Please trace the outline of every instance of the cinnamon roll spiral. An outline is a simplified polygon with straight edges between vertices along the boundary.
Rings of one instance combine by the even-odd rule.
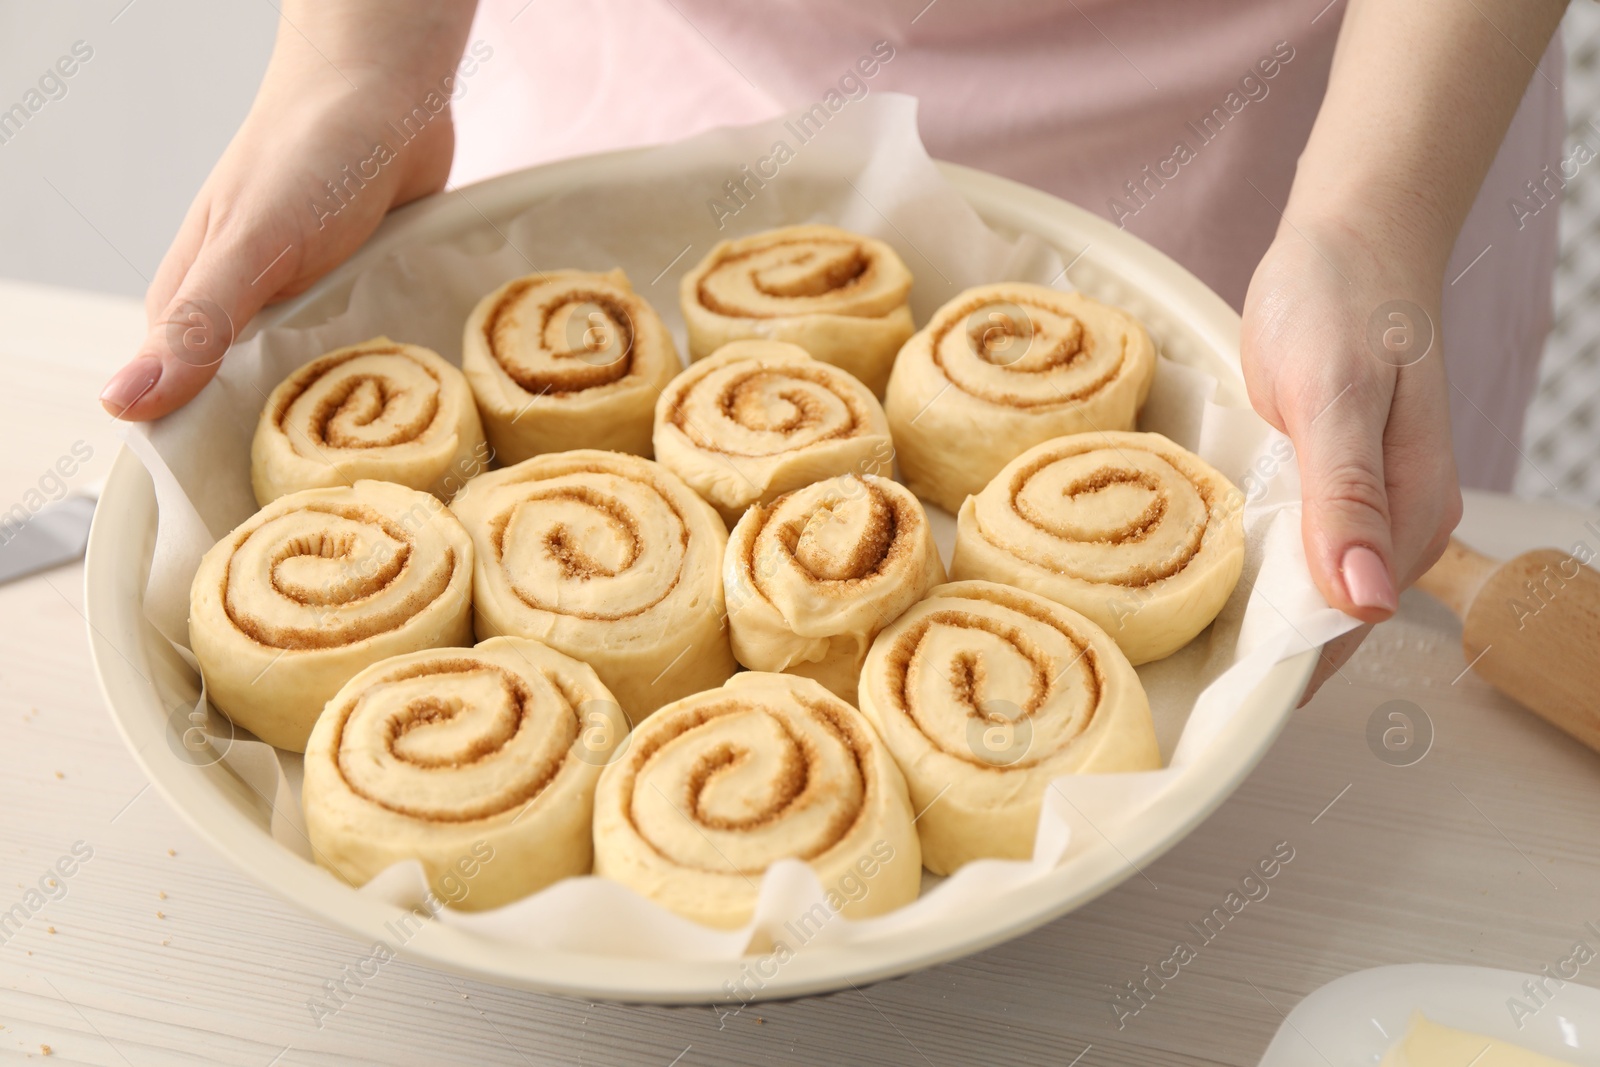
[[[702,359],[731,341],[756,337],[795,343],[819,360],[844,368],[881,397],[897,352],[914,330],[907,298],[913,278],[897,254],[885,243],[828,225],[803,225],[777,229],[718,244],[680,283],[680,299],[688,332],[691,361]]]
[[[191,589],[189,635],[212,702],[233,721],[273,746],[302,752],[322,706],[356,673],[385,657],[426,649],[470,644],[473,546],[461,524],[434,496],[391,483],[363,480],[351,487],[306,490],[278,498],[224,537],[203,556]]]
[[[362,885],[398,860],[417,859],[437,896],[466,911],[498,907],[566,877],[589,873],[592,861],[591,831],[594,791],[601,769],[620,749],[628,728],[617,704],[589,666],[529,639],[494,638],[473,648],[422,651],[387,659],[363,670],[338,691],[319,720],[306,750],[303,801],[307,832],[317,862],[352,884]]]
[[[901,352],[887,390],[886,409],[905,481],[918,494],[954,514],[968,495],[978,492],[1017,452],[1054,437],[1093,430],[1130,431],[1153,381],[1155,351],[1147,332],[1131,315],[1081,295],[1023,283],[1004,283],[970,288],[942,307]]]
[[[535,638],[591,664],[634,721],[686,694],[721,684],[736,668],[723,622],[724,598],[719,566],[728,535],[716,513],[674,474],[653,462],[614,452],[577,450],[543,456],[474,478],[452,504],[478,548],[475,581],[478,636],[505,634]]]
[[[732,531],[723,567],[732,648],[739,662],[752,670],[783,671],[817,680],[837,696],[854,704],[862,662],[875,635],[946,576],[923,507],[909,490],[885,477],[844,475],[788,493],[769,505],[751,507]]]
[[[651,414],[658,393],[681,367],[672,338],[654,309],[633,291],[625,274],[619,268],[602,274],[563,269],[514,279],[480,300],[465,325],[462,364],[484,420],[487,437],[501,463],[510,464],[541,454],[575,448],[599,448],[650,456]]]
[[[868,390],[848,373],[814,359],[796,346],[778,341],[736,341],[682,372],[666,387],[656,405],[654,442],[657,460],[680,476],[716,508],[730,527],[751,503],[768,502],[788,491],[840,473],[887,474],[891,470],[894,452],[883,410]]]
[[[259,419],[251,450],[252,485],[259,506],[285,495],[302,489],[346,486],[361,478],[388,481],[427,491],[445,500],[486,464],[486,445],[477,409],[462,372],[428,349],[380,337],[338,349],[309,362],[280,383],[271,393]]]
[[[595,805],[595,873],[619,881],[674,912],[711,926],[735,928],[752,918],[762,874],[779,859],[795,858],[811,865],[828,894],[828,907],[853,919],[882,914],[915,899],[920,888],[920,853],[903,777],[862,715],[809,679],[758,672],[737,674],[721,688],[696,694],[662,709],[635,729],[628,751],[602,772]],[[806,913],[812,923],[826,917]]]
[[[1214,467],[1156,433],[1092,433],[1060,438],[1034,447],[1011,461],[981,493],[968,499],[960,511],[952,574],[957,579],[978,578],[1010,584],[1044,595],[1089,617],[1108,632],[1134,664],[1161,658],[1184,646],[1212,621],[1229,598],[1241,574],[1244,556],[1242,494]]]
[[[918,821],[925,867],[947,875],[971,860],[988,857],[1022,859],[1031,856],[1044,791],[1060,775],[1157,769],[1161,763],[1149,706],[1136,672],[1109,637],[1085,617],[1035,594],[988,582],[970,581],[940,585],[880,634],[868,654],[861,681],[861,706],[906,775]]]

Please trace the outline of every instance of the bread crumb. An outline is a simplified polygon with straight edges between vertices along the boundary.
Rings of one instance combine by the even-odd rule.
[[[176,853],[175,850],[169,848],[167,851],[167,855],[170,857],[175,857]]]
[[[162,946],[169,946],[171,942],[170,938],[164,939],[161,943]]]
[[[758,1025],[764,1025],[764,1019],[758,1016],[756,1021]]]
[[[55,926],[47,926],[47,932],[52,935],[57,932]]]
[[[63,772],[55,771],[54,774],[57,779],[63,779],[64,777]]]
[[[165,918],[164,912],[157,910],[156,913],[157,918],[164,920]]]
[[[53,1055],[53,1051],[50,1045],[46,1044],[41,1044],[40,1047],[41,1054],[44,1056],[49,1056]]]
[[[163,891],[158,891],[158,899],[164,900],[167,899],[167,894]]]

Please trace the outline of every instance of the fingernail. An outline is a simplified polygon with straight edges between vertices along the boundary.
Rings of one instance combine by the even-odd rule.
[[[1344,554],[1341,567],[1344,583],[1351,601],[1359,607],[1377,609],[1393,612],[1397,609],[1397,595],[1383,561],[1373,550],[1365,546],[1357,545],[1349,548]]]
[[[163,364],[154,356],[144,354],[122,368],[110,379],[99,397],[102,404],[115,415],[119,416],[153,388],[160,378]]]

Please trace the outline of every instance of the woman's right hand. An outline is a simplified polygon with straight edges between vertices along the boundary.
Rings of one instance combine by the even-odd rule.
[[[1305,694],[1305,700],[1350,657],[1372,626],[1397,611],[1399,592],[1417,580],[1440,556],[1462,512],[1452,447],[1445,366],[1437,333],[1444,255],[1399,223],[1368,221],[1380,216],[1348,202],[1319,214],[1288,215],[1253,276],[1243,313],[1241,359],[1249,394],[1257,413],[1292,439],[1303,494],[1302,537],[1310,575],[1329,604],[1366,624],[1326,645]],[[1374,319],[1380,323],[1378,343],[1372,338]]]
[[[444,188],[455,144],[449,101],[474,4],[386,0],[286,3],[271,63],[250,113],[196,197],[146,294],[148,333],[133,359],[113,376],[99,399],[111,414],[136,422],[160,417],[188,402],[212,378],[234,337],[264,305],[300,293],[359,248],[391,208]]]

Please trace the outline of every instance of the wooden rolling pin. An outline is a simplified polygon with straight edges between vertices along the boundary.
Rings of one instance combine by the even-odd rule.
[[[1463,621],[1463,652],[1471,668],[1496,688],[1593,749],[1600,751],[1600,575],[1574,556],[1554,549],[1534,550],[1501,564],[1452,539],[1440,561],[1417,582],[1417,586],[1443,602]]]

